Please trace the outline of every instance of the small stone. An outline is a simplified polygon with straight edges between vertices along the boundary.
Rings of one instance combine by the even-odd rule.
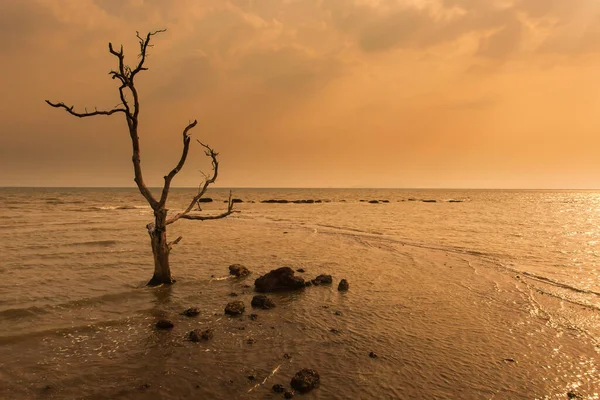
[[[315,370],[309,369],[302,369],[295,374],[291,381],[291,387],[296,390],[302,393],[307,392],[315,388],[319,384],[320,380],[319,374]]]
[[[289,399],[293,398],[294,396],[294,392],[292,391],[288,391],[284,393],[284,398]]]
[[[567,397],[570,399],[583,399],[583,397],[582,395],[578,393],[573,391],[569,391],[567,394]]]
[[[340,311],[335,311],[334,315],[335,314],[337,316],[341,316],[342,314],[342,312]]]
[[[312,281],[313,285],[318,286],[318,285],[331,284],[332,282],[332,275],[322,274],[313,279]]]
[[[228,295],[231,297],[236,297],[239,295],[235,292],[232,292]]]
[[[371,351],[369,354],[369,357],[372,358],[378,358],[377,354]]]
[[[180,315],[183,315],[189,317],[193,317],[199,315],[200,313],[199,309],[195,307],[191,307],[182,312]]]
[[[207,341],[213,338],[213,330],[209,328],[210,329],[203,329],[205,330],[197,329],[193,330],[188,333],[188,339],[193,342]]]
[[[504,360],[505,362],[514,363],[516,362],[516,360],[511,358],[505,358]]]
[[[296,271],[300,273],[304,273],[306,271],[302,268],[298,268]]]
[[[279,384],[275,384],[274,386],[273,384],[272,390],[277,393],[283,393],[285,391],[285,387],[283,385]]]
[[[233,264],[229,266],[229,270],[230,274],[235,276],[237,277],[241,277],[250,275],[250,270],[246,267],[240,264]]]
[[[152,386],[148,383],[145,383],[139,386],[141,387],[138,388],[143,389],[148,389]]]
[[[253,381],[257,378],[256,377],[255,375],[251,375],[247,376],[247,379],[251,381]]]
[[[156,322],[155,327],[160,330],[164,330],[171,329],[175,326],[174,325],[170,320],[165,319],[161,319]]]
[[[257,295],[252,298],[252,299],[251,303],[252,307],[266,309],[270,309],[276,306],[275,305],[274,303],[271,299],[264,295]]]
[[[243,302],[241,301],[235,301],[227,304],[225,308],[225,314],[231,315],[233,316],[242,314],[245,310],[245,306]]]
[[[286,359],[290,359],[293,357],[287,353],[284,353],[283,357]]]
[[[250,339],[247,339],[246,343],[251,345],[252,344],[256,343],[254,342],[256,341],[252,338],[248,338]]]
[[[349,285],[346,279],[342,279],[339,284],[338,287],[338,291],[346,291],[349,289]]]
[[[258,315],[256,314],[252,314],[248,317],[250,317],[250,319],[254,321],[258,319]]]
[[[339,330],[335,328],[330,328],[330,332],[334,333],[335,334],[339,334],[341,333],[340,330]]]

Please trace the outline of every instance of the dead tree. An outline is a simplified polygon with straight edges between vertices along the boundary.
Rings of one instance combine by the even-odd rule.
[[[204,182],[200,185],[197,193],[185,209],[169,217],[166,205],[172,180],[183,167],[188,155],[191,138],[189,131],[196,126],[197,121],[190,122],[183,130],[182,136],[183,142],[182,153],[178,163],[165,177],[160,199],[155,198],[144,182],[140,158],[140,146],[138,132],[138,125],[140,109],[139,95],[134,83],[137,74],[148,69],[145,65],[151,38],[163,30],[148,33],[145,37],[136,34],[139,41],[140,49],[139,59],[134,69],[125,64],[123,46],[117,51],[110,42],[108,46],[109,52],[118,59],[118,68],[109,72],[110,77],[120,83],[119,90],[120,104],[110,110],[99,110],[79,112],[75,111],[73,106],[68,106],[61,102],[55,103],[45,100],[52,107],[65,109],[69,114],[80,118],[101,115],[124,114],[132,143],[133,154],[132,158],[134,173],[134,180],[140,192],[152,209],[154,214],[154,222],[147,224],[154,260],[154,274],[148,285],[170,284],[174,282],[171,273],[169,262],[169,254],[173,246],[181,240],[181,236],[171,242],[167,242],[166,227],[180,219],[199,220],[201,221],[224,218],[234,212],[232,199],[230,191],[227,210],[217,215],[200,215],[196,213],[190,213],[195,206],[207,191],[208,187],[216,181],[219,167],[218,154],[209,146],[197,140],[205,149],[205,153],[212,161],[212,172],[204,177]]]

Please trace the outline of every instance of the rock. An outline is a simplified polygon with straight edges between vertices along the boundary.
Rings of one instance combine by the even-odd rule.
[[[321,274],[314,279],[312,280],[312,284],[316,286],[324,284],[332,284],[332,276],[330,275],[325,274]]]
[[[238,198],[233,198],[232,201],[232,203],[243,203],[243,200]]]
[[[246,342],[248,343],[246,344],[250,344],[250,345],[255,343],[255,340],[252,338],[248,338]]]
[[[371,351],[369,354],[369,357],[372,358],[378,358],[377,354]]]
[[[298,268],[296,271],[296,272],[303,273],[306,271],[302,268]]]
[[[294,392],[292,391],[286,391],[284,394],[284,398],[286,399],[290,399],[294,397]]]
[[[280,204],[286,204],[291,202],[288,200],[268,199],[270,200],[262,200],[261,203],[266,203],[271,204],[275,203]]]
[[[164,330],[171,329],[175,326],[174,325],[170,320],[165,319],[161,319],[156,322],[155,327],[160,330]]]
[[[462,200],[451,199],[447,201],[450,203],[460,203],[464,201]]]
[[[294,276],[294,271],[289,267],[281,267],[271,271],[255,280],[255,290],[259,292],[270,292],[290,290],[304,289],[305,283],[303,278]]]
[[[146,389],[148,389],[152,386],[148,383],[145,383],[141,385],[140,384],[139,389],[143,390]]]
[[[195,329],[189,332],[188,335],[188,339],[193,342],[207,341],[213,338],[213,330],[209,328],[210,329]]]
[[[306,281],[305,283],[305,287],[309,287],[312,286],[312,282],[310,281]]]
[[[239,295],[235,292],[232,292],[228,295],[231,297],[236,297]]]
[[[286,353],[284,353],[283,357],[286,359],[291,359],[292,357],[290,354]]]
[[[195,307],[191,307],[182,312],[180,315],[183,315],[189,317],[193,317],[199,315],[200,313],[199,309]]]
[[[425,199],[421,200],[422,202],[427,203],[436,203],[437,201],[438,200],[428,199]]]
[[[568,399],[583,399],[583,397],[582,395],[578,393],[573,391],[569,391],[567,394]]]
[[[274,386],[273,384],[272,390],[277,393],[281,393],[285,392],[285,387],[283,385],[279,384],[275,384]]]
[[[346,279],[342,279],[339,283],[338,287],[338,291],[346,291],[349,289],[349,285]]]
[[[369,201],[368,202],[368,203],[373,204],[379,204],[379,201],[377,200],[371,200]]]
[[[415,201],[418,199],[414,198],[408,198],[408,201]]]
[[[213,202],[213,199],[211,198],[201,198],[196,201],[199,203],[208,203]]]
[[[251,303],[252,307],[256,308],[269,309],[275,307],[275,303],[265,295],[257,295],[252,298],[252,299]]]
[[[313,202],[318,203],[322,203],[322,200],[316,200]]]
[[[256,377],[255,375],[251,375],[247,376],[247,379],[251,381],[253,381],[257,378]]]
[[[250,314],[249,318],[254,321],[258,319],[258,315],[256,314]]]
[[[330,332],[336,334],[340,334],[341,332],[341,331],[335,328],[330,328]]]
[[[313,389],[319,384],[320,380],[319,374],[315,370],[309,369],[303,369],[298,372],[294,376],[291,381],[291,387],[296,390],[302,393],[308,392]]]
[[[389,200],[380,200],[381,203],[389,203]]]
[[[225,308],[225,314],[232,315],[234,315],[233,316],[242,314],[245,310],[245,306],[243,302],[241,301],[235,301],[227,304]]]
[[[340,311],[335,311],[334,315],[335,314],[337,316],[341,316],[342,314],[342,312]]]
[[[229,266],[229,273],[237,277],[241,277],[249,275],[251,272],[244,266],[240,264],[233,264]]]

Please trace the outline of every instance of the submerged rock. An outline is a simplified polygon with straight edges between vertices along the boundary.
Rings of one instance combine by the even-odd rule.
[[[229,273],[237,277],[248,276],[251,272],[244,265],[238,264],[233,264],[229,266]]]
[[[200,313],[199,309],[195,307],[191,307],[182,312],[180,315],[183,315],[189,317],[193,317],[199,315]]]
[[[243,200],[238,198],[233,198],[232,201],[232,203],[243,203]]]
[[[377,200],[371,200],[369,201],[368,202],[368,203],[373,204],[379,204],[379,201]]]
[[[298,268],[296,271],[296,272],[303,273],[306,271],[302,268]]]
[[[284,397],[285,399],[289,399],[293,398],[295,393],[292,391],[288,391],[284,393]]]
[[[277,393],[283,393],[285,391],[285,387],[283,385],[279,384],[275,384],[274,386],[273,384],[272,390]]]
[[[171,329],[175,326],[174,325],[170,320],[165,319],[161,319],[156,322],[155,327],[160,330],[164,330]]]
[[[315,370],[309,369],[303,369],[298,372],[294,376],[291,381],[291,387],[296,390],[302,393],[308,392],[313,389],[319,384],[320,380],[319,374]]]
[[[208,203],[213,202],[213,199],[211,198],[201,198],[196,201],[199,203]]]
[[[437,201],[438,200],[430,199],[425,199],[421,200],[422,202],[427,203],[436,203]]]
[[[346,279],[342,279],[339,283],[338,287],[338,291],[346,291],[349,289],[349,285]]]
[[[306,281],[305,283],[305,287],[309,287],[312,286],[312,282],[310,281]]]
[[[332,284],[332,276],[330,275],[325,274],[321,274],[314,279],[312,280],[312,284],[316,286],[326,284]]]
[[[369,357],[372,358],[378,358],[377,354],[371,351],[369,354]]]
[[[250,314],[249,318],[254,321],[258,319],[258,315],[256,314]]]
[[[255,290],[259,292],[270,292],[290,290],[304,289],[305,283],[303,278],[294,276],[294,271],[289,267],[281,267],[271,271],[255,280]]]
[[[276,306],[275,305],[275,304],[271,299],[264,295],[257,295],[252,298],[252,299],[251,303],[252,307],[266,309],[270,309]]]
[[[193,342],[207,341],[213,338],[213,330],[209,328],[210,329],[195,329],[189,332],[188,335],[188,339]]]
[[[243,302],[241,301],[235,301],[227,304],[225,308],[225,314],[232,315],[238,315],[242,314],[245,310],[245,306]]]

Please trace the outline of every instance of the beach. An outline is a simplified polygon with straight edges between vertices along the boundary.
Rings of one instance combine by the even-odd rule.
[[[291,376],[304,367],[320,372],[320,386],[300,398],[331,399],[530,399],[599,398],[598,353],[600,290],[597,267],[599,231],[600,192],[588,191],[415,190],[369,189],[233,189],[238,213],[219,221],[181,221],[169,227],[169,238],[184,237],[170,255],[175,284],[153,288],[144,286],[152,274],[152,255],[145,225],[152,220],[152,212],[135,189],[98,189],[0,188],[0,213],[5,223],[0,229],[3,259],[0,270],[0,397],[8,399],[53,398],[77,399],[283,398],[271,389],[275,383],[289,387]],[[334,283],[268,295],[277,306],[269,311],[250,307],[255,278],[283,265],[306,271],[295,274],[309,280],[320,274],[332,274]],[[201,205],[207,215],[226,208],[227,189],[213,189],[206,195],[215,201]],[[199,328],[213,328],[214,338],[197,344],[186,339],[189,331]],[[174,189],[169,209],[176,211],[195,190]],[[223,314],[227,302],[243,300],[247,310],[237,318]],[[247,278],[230,277],[227,266],[241,263],[253,272]],[[262,203],[268,199],[322,200],[318,203]],[[173,330],[157,330],[154,323],[163,317],[173,321]],[[188,307],[197,307],[201,313],[194,318],[180,315]],[[348,292],[336,290],[340,279],[349,280]]]

